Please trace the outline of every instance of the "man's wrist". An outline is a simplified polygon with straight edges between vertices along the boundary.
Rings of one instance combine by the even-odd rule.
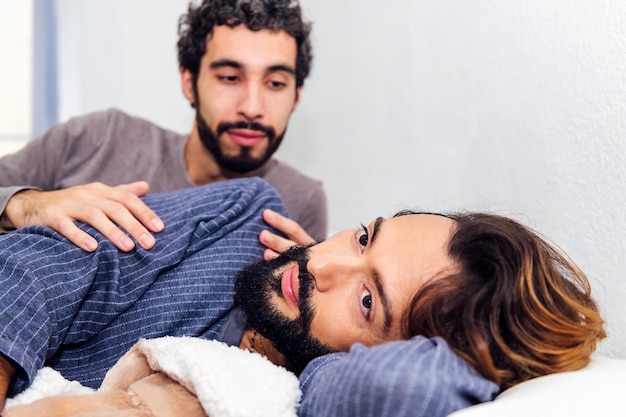
[[[0,215],[0,228],[6,230],[13,230],[17,228],[16,217],[22,217],[25,215],[26,207],[29,207],[25,203],[27,201],[27,195],[38,191],[31,188],[26,188],[18,191],[9,198],[4,209]]]

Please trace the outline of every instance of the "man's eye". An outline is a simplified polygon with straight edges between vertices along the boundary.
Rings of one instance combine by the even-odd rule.
[[[221,81],[227,83],[233,83],[237,81],[238,77],[234,75],[221,75],[217,78]]]
[[[369,319],[370,314],[373,303],[371,292],[364,287],[361,296],[360,303],[360,307],[365,317]]]
[[[363,225],[361,225],[362,229],[362,230],[358,232],[357,236],[357,240],[360,246],[364,248],[366,247],[369,241],[369,236],[367,228]]]
[[[278,90],[283,88],[287,85],[283,82],[277,81],[268,81],[268,83],[269,87],[275,90]]]

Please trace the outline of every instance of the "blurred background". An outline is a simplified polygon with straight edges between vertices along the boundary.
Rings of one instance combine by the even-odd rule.
[[[626,359],[626,3],[620,0],[497,0],[300,0],[306,16],[313,21],[314,66],[278,157],[323,181],[328,195],[331,232],[354,227],[379,215],[389,216],[403,207],[430,210],[485,210],[510,216],[538,230],[562,248],[587,272],[608,323],[609,338],[601,347],[601,353]],[[178,18],[186,9],[188,0],[53,0],[1,0],[0,19],[0,154],[11,152],[55,122],[64,121],[73,116],[115,107],[181,133],[190,131],[194,114],[180,91],[175,45]]]

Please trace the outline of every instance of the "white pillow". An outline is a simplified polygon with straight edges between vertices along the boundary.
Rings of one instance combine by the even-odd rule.
[[[448,417],[489,417],[542,416],[557,417],[626,416],[626,360],[597,357],[586,367],[578,371],[558,373],[529,380],[501,393],[494,401],[480,404],[452,413]]]

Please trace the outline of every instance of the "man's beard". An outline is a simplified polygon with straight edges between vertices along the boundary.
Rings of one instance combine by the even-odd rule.
[[[273,127],[262,125],[256,122],[248,122],[244,121],[234,122],[221,122],[214,133],[201,114],[199,107],[196,112],[196,118],[198,133],[201,141],[206,149],[212,154],[219,166],[226,170],[242,174],[257,170],[261,167],[269,160],[279,147],[286,132],[286,128],[278,137]],[[268,146],[263,155],[256,157],[251,155],[251,148],[242,146],[239,155],[226,155],[223,151],[220,144],[219,139],[223,133],[231,129],[248,129],[262,132],[268,139]]]
[[[307,271],[306,266],[308,259],[308,248],[300,247],[294,247],[285,252],[275,259],[268,261],[262,261],[244,268],[238,275],[235,282],[235,305],[243,310],[248,320],[248,324],[260,334],[272,342],[275,348],[286,357],[289,369],[298,375],[312,359],[334,351],[310,334],[310,328],[313,317],[314,311],[310,303],[311,294],[314,287],[314,279]],[[281,276],[277,275],[275,271],[284,270],[284,266],[294,261],[298,263],[299,271],[299,288],[298,295],[300,315],[294,319],[288,318],[275,307],[272,301],[273,296],[284,298],[281,288]]]

